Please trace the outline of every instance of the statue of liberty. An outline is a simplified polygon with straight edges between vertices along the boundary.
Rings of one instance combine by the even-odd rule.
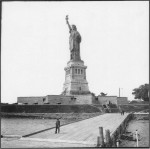
[[[68,16],[66,16],[66,22],[69,28],[70,37],[69,38],[70,53],[70,60],[79,61],[81,60],[80,55],[80,47],[81,37],[78,31],[77,30],[76,26],[75,25],[71,25],[73,26],[71,27],[68,21]]]

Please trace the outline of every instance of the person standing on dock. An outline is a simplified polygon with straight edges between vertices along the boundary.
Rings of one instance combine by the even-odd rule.
[[[121,115],[123,114],[122,111],[121,107],[120,109],[119,107],[119,111]]]
[[[59,119],[57,119],[56,124],[56,128],[55,133],[57,133],[57,130],[59,134],[60,130],[60,123]]]
[[[119,105],[119,111],[121,115],[123,114],[122,111],[121,107]]]

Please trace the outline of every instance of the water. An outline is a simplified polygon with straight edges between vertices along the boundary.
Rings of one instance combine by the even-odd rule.
[[[1,134],[4,135],[21,135],[21,136],[25,135],[38,131],[53,127],[55,126],[55,124],[56,120],[54,119],[39,119],[23,118],[1,118]],[[68,122],[64,120],[60,120],[61,124],[64,124]]]

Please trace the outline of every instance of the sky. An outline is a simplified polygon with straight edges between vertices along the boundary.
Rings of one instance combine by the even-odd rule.
[[[65,73],[64,69],[70,59],[69,42],[69,30],[65,19],[66,15],[69,15],[69,23],[77,25],[77,29],[81,35],[82,39],[80,46],[81,58],[87,67],[86,74],[90,91],[98,95],[102,92],[107,93],[108,96],[119,96],[119,87],[121,97],[128,97],[129,100],[133,100],[132,90],[145,83],[149,83],[149,1],[95,1],[61,2],[39,1],[33,2],[15,1],[13,2],[2,2],[2,17],[1,24],[2,24],[1,41],[1,102],[8,103],[13,103],[17,102],[17,97],[30,96],[36,96],[57,95],[62,93],[65,80]]]

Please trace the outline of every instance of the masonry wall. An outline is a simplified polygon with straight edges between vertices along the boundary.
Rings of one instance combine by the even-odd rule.
[[[117,96],[98,96],[98,100],[97,98],[98,101],[96,102],[102,105],[105,104],[109,104],[110,101],[112,104],[116,104],[117,106]]]
[[[92,104],[92,100],[93,96],[90,94],[88,95],[77,95],[73,96],[77,99],[75,99],[75,104]]]
[[[46,100],[50,103],[48,104],[65,104],[63,105],[70,104],[92,104],[92,97],[94,97],[90,94],[88,95],[77,95],[71,96],[57,95],[50,95],[46,96]]]
[[[37,104],[41,105],[44,104],[45,100],[45,96],[41,96],[39,97],[18,97],[17,99],[17,103],[24,104],[28,103],[26,104],[30,105]]]
[[[41,105],[45,104],[54,105],[58,105],[58,104],[62,105],[66,105],[81,104],[92,104],[92,97],[94,97],[90,94],[88,95],[78,95],[72,96],[56,95],[50,95],[39,97],[18,97],[17,101],[19,105],[20,104],[26,104],[31,105],[36,104]]]
[[[75,104],[75,99],[74,101],[73,96],[69,96],[59,95],[47,95],[46,98],[46,102],[47,100],[49,104],[52,105],[61,104],[65,105],[70,104]]]
[[[128,104],[128,100],[127,97],[117,97],[117,101],[118,105],[124,104]]]

